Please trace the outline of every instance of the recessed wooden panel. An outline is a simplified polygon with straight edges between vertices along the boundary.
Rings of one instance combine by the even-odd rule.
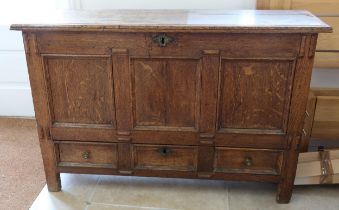
[[[47,80],[50,91],[50,102],[52,118],[54,122],[73,123],[98,124],[114,124],[113,89],[111,61],[108,57],[66,56],[53,56],[51,57],[45,57],[45,68],[46,66],[48,80]]]
[[[197,94],[196,90],[197,82],[198,60],[182,59],[133,59],[131,63],[134,73],[133,77],[134,81],[133,87],[134,93],[134,102],[135,126],[157,126],[180,127],[195,127],[197,106],[196,100]]]
[[[273,150],[265,150],[243,149],[236,149],[220,147],[216,148],[215,170],[219,172],[244,173],[272,174],[279,174],[281,169],[282,163],[282,152]]]
[[[197,147],[181,146],[173,146],[151,145],[146,146],[140,145],[134,145],[134,165],[135,169],[142,169],[165,170],[191,171],[193,171],[196,169],[197,153]]]
[[[288,106],[290,96],[289,79],[292,65],[290,61],[238,60],[222,60],[221,75],[219,117],[219,128],[242,129],[265,129],[284,130],[286,113]]]

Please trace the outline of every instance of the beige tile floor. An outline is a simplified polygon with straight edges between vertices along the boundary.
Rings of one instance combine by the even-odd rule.
[[[260,183],[250,183],[217,181],[178,179],[152,178],[132,177],[93,175],[62,174],[62,192],[50,193],[45,186],[29,210],[142,210],[163,210],[167,209],[198,210],[292,210],[339,210],[339,185],[319,186],[298,186],[296,187],[290,204],[276,204],[275,199],[276,186],[274,184]]]

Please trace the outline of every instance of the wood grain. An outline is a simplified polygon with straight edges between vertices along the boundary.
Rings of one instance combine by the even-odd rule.
[[[166,57],[179,58],[191,58],[200,59],[205,50],[220,50],[220,56],[227,58],[263,58],[270,59],[274,58],[285,59],[293,59],[298,55],[300,34],[283,34],[279,33],[271,34],[243,34],[240,36],[237,34],[228,34],[226,37],[224,33],[206,33],[206,31],[201,33],[165,33],[176,40],[164,48],[159,47],[159,45],[152,39],[160,33],[127,33],[91,32],[85,31],[81,33],[81,39],[79,39],[79,34],[75,32],[51,32],[47,31],[38,35],[39,44],[38,47],[40,52],[46,54],[77,54],[104,55],[111,54],[110,49],[128,49],[129,56],[133,58],[162,58]],[[267,43],[264,45],[258,45],[258,43]]]
[[[60,191],[59,172],[130,175],[273,182],[278,184],[277,201],[286,204],[291,197],[300,146],[300,141],[318,31],[329,32],[331,28],[309,13],[300,11],[140,11],[100,11],[78,12],[68,12],[63,22],[55,23],[52,16],[41,20],[40,24],[13,25],[12,29],[24,30],[24,39],[40,140],[49,191]],[[161,41],[172,40],[164,46]],[[243,18],[254,21],[240,22]],[[161,40],[156,37],[166,37]]]
[[[249,60],[233,61],[223,60],[221,70],[222,71],[221,86],[220,113],[219,128],[253,129],[272,129],[283,130],[287,122],[283,117],[286,105],[289,101],[290,94],[289,81],[293,65],[289,62],[279,61],[255,61]]]
[[[314,35],[309,35],[304,38],[305,44],[301,44],[301,48],[304,48],[304,50],[299,50],[304,53],[296,61],[293,84],[289,116],[287,129],[288,135],[286,139],[289,143],[289,149],[284,151],[284,158],[282,173],[282,179],[278,186],[277,201],[280,203],[285,203],[290,201],[292,191],[293,187],[297,164],[300,143],[303,123],[306,109],[308,93],[309,89],[313,62],[317,38],[317,34],[312,34]]]
[[[57,161],[56,149],[50,137],[49,130],[51,123],[51,117],[49,107],[48,94],[48,90],[46,86],[46,77],[43,70],[43,65],[42,59],[39,54],[37,47],[37,43],[36,34],[32,33],[23,33],[24,43],[29,74],[34,105],[35,115],[37,122],[37,128],[39,136],[40,146],[42,151],[42,155],[45,172],[46,179],[48,187],[48,190],[53,192],[61,190],[61,184],[60,175],[57,171],[56,165]]]
[[[133,92],[135,96],[135,106],[134,110],[135,114],[135,126],[141,126],[146,127],[151,126],[190,127],[194,128],[196,123],[196,114],[197,106],[196,97],[197,91],[196,76],[198,72],[196,60],[158,59],[133,59],[131,64],[134,72],[134,79]]]
[[[106,58],[86,56],[63,56],[59,57],[55,56],[44,57],[45,65],[45,69],[48,74],[48,80],[49,88],[51,91],[50,95],[51,107],[54,122],[76,123],[91,124],[115,124],[115,116],[113,102],[113,92],[112,88],[113,84],[112,73],[112,66],[110,57]]]
[[[208,135],[212,137],[215,135],[216,129],[215,123],[217,118],[217,109],[218,87],[219,80],[220,62],[220,51],[216,50],[212,51],[204,51],[201,62],[202,62],[201,69],[201,87],[200,92],[201,98],[200,105],[201,103],[200,112],[200,118],[199,127],[201,134]]]
[[[197,147],[177,146],[168,146],[164,145],[160,146],[154,145],[150,145],[146,146],[142,145],[133,145],[134,157],[134,168],[137,170],[141,169],[162,170],[187,171],[195,171],[196,169],[197,151]]]
[[[243,173],[266,174],[279,174],[281,169],[282,159],[282,151],[265,150],[243,149],[225,148],[221,147],[217,147],[216,149],[215,170],[219,172]],[[246,158],[250,161],[247,166],[246,162]]]
[[[28,16],[19,23],[11,25],[11,30],[26,30],[81,31],[85,30],[89,31],[147,31],[183,31],[199,32],[207,30],[211,32],[215,31],[248,33],[257,32],[266,32],[270,33],[279,31],[280,32],[300,33],[313,31],[314,33],[330,31],[330,27],[311,14],[305,11],[257,11],[241,10],[237,11],[223,10],[114,10],[94,11],[76,10],[74,11],[65,11],[51,12],[50,15],[39,18],[28,18]],[[242,21],[247,18],[251,18],[251,21]]]
[[[81,166],[82,167],[86,167],[90,166],[95,167],[97,165],[101,167],[116,168],[117,166],[117,148],[116,144],[107,145],[109,144],[102,145],[98,144],[74,144],[62,143],[58,145],[60,156],[60,161],[59,166],[60,164],[64,165],[76,165],[77,167]],[[85,152],[88,153],[88,158],[84,158],[83,156]]]

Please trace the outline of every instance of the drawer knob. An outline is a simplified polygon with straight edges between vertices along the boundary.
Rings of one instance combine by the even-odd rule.
[[[164,157],[168,155],[170,152],[170,148],[166,147],[160,147],[159,150],[160,155]]]
[[[173,38],[168,36],[164,33],[163,33],[161,34],[160,34],[157,36],[153,38],[153,41],[159,44],[160,47],[166,47],[167,45],[168,44],[174,41],[174,39]]]
[[[248,167],[252,166],[252,158],[248,157],[246,157],[244,161],[244,165]]]
[[[87,160],[87,158],[88,160],[90,156],[90,152],[88,151],[84,151],[82,154],[82,158]]]

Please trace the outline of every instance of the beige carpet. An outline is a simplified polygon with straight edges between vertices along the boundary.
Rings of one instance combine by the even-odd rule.
[[[27,210],[31,205],[45,184],[45,179],[39,145],[39,143],[34,120],[26,119],[18,119],[0,118],[0,210]]]

